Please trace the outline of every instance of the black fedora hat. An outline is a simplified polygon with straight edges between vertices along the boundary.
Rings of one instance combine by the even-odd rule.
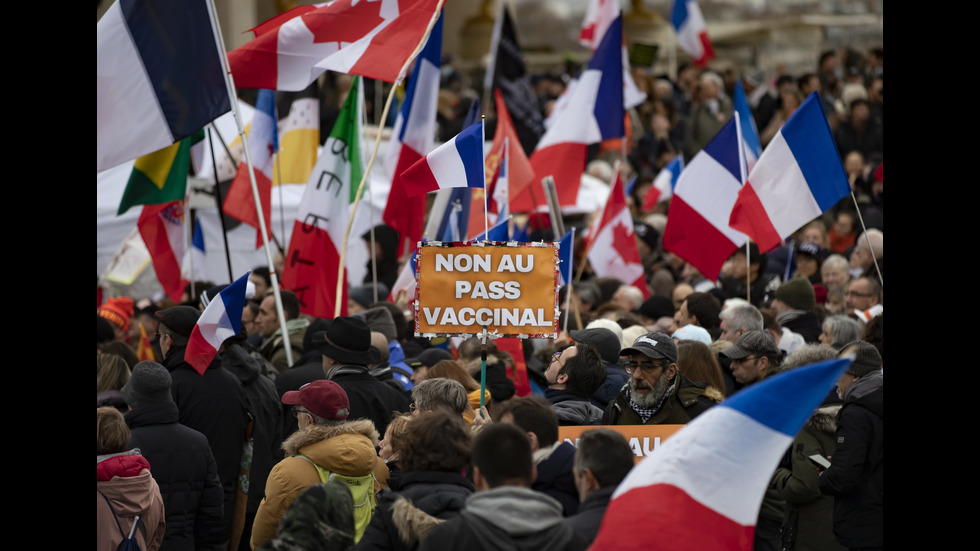
[[[376,363],[380,360],[380,355],[377,350],[371,347],[371,330],[365,322],[359,319],[351,317],[339,317],[329,321],[325,331],[317,332],[312,340],[322,354],[338,362],[360,365],[366,365]]]

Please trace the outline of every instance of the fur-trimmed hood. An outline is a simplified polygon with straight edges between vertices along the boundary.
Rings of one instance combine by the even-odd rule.
[[[357,419],[359,420],[346,421],[336,425],[313,425],[295,432],[283,442],[282,449],[290,456],[299,455],[306,447],[343,434],[361,434],[369,438],[376,448],[379,444],[379,435],[372,421],[368,419]]]
[[[428,514],[415,506],[409,499],[399,496],[392,507],[392,521],[397,529],[400,540],[410,548],[416,547],[428,534],[432,528],[445,521]]]
[[[818,408],[808,420],[807,425],[814,430],[820,432],[832,435],[836,433],[837,427],[837,415],[843,405],[839,404],[832,404]]]

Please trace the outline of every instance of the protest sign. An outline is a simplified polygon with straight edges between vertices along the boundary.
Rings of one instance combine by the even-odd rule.
[[[526,338],[552,338],[556,336],[559,315],[557,305],[558,249],[555,243],[480,242],[421,243],[418,251],[416,300],[415,304],[416,336],[447,336],[480,334],[485,330],[490,334],[516,336]]]

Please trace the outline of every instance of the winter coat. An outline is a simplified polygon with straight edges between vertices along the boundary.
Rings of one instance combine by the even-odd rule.
[[[551,405],[558,418],[560,426],[598,425],[603,415],[603,410],[593,404],[588,400],[568,393],[563,390],[545,389],[545,397]]]
[[[644,423],[639,415],[629,404],[630,390],[629,386],[624,387],[614,401],[609,404],[605,411],[601,421],[601,425],[622,425],[685,424],[710,407],[721,401],[722,396],[709,394],[706,383],[691,381],[679,372],[675,376],[675,381],[668,397],[657,412]]]
[[[575,450],[575,446],[568,442],[560,441],[555,444],[553,450],[549,453],[543,450],[534,453],[534,459],[536,463],[537,476],[532,485],[533,490],[547,494],[561,503],[563,510],[563,515],[567,517],[576,514],[579,504],[579,497],[572,473]],[[538,458],[543,454],[548,454],[542,459]]]
[[[336,366],[328,373],[328,377],[344,389],[350,402],[350,419],[368,419],[372,420],[379,434],[384,434],[393,412],[409,412],[411,401],[407,394],[375,378],[367,372],[366,367],[360,366],[343,366]]]
[[[124,416],[131,431],[130,447],[138,448],[152,466],[152,476],[159,485],[166,516],[166,530],[162,548],[168,550],[189,551],[220,548],[227,537],[224,533],[223,516],[224,493],[218,476],[216,463],[206,437],[199,432],[178,423],[178,407],[170,401],[139,405]]]
[[[486,388],[490,393],[494,403],[499,403],[514,396],[516,391],[514,381],[507,374],[507,367],[503,360],[492,354],[487,356],[486,367],[486,373],[485,382]],[[465,363],[464,366],[473,378],[478,381],[481,379],[481,373],[483,361],[480,357]]]
[[[431,529],[442,520],[456,517],[465,506],[466,500],[475,490],[469,480],[461,474],[449,472],[427,471],[412,471],[390,479],[390,487],[378,496],[378,506],[372,519],[357,547],[358,551],[367,550],[415,550]]]
[[[834,532],[839,543],[849,548],[883,546],[883,379],[881,372],[873,372],[860,378],[850,386],[844,396],[844,403],[837,418],[836,444],[831,459],[831,465],[819,478],[819,489],[825,494],[834,496]]]
[[[265,497],[258,508],[252,530],[251,543],[253,549],[258,548],[275,536],[277,527],[287,508],[304,489],[321,482],[318,471],[310,461],[331,472],[347,476],[362,476],[374,473],[376,481],[376,491],[382,487],[388,476],[388,471],[383,461],[377,457],[376,448],[379,438],[372,422],[365,418],[333,425],[312,425],[298,431],[289,437],[283,444],[287,457],[274,466],[266,482]]]
[[[819,337],[822,332],[822,328],[819,320],[814,312],[801,310],[790,310],[777,317],[777,321],[781,327],[788,329],[802,336],[805,342],[809,344],[819,343]]]
[[[833,533],[833,497],[822,495],[818,486],[819,472],[807,457],[816,454],[826,457],[833,455],[835,445],[836,417],[841,405],[828,405],[818,409],[796,437],[790,449],[790,468],[778,468],[774,477],[773,486],[779,490],[787,505],[784,534],[795,530],[795,545],[785,548],[800,551],[845,551],[835,540]]]
[[[205,435],[212,451],[224,492],[224,532],[226,540],[230,536],[234,507],[234,499],[241,462],[247,424],[250,416],[248,401],[241,383],[236,376],[221,366],[218,358],[211,362],[203,376],[184,361],[184,347],[175,347],[170,350],[163,363],[170,373],[172,378],[171,393],[179,412],[179,422]]]
[[[97,459],[97,551],[115,551],[124,538],[123,532],[127,538],[138,514],[143,528],[135,530],[134,535],[143,551],[155,551],[160,548],[163,541],[166,527],[164,508],[159,486],[150,473],[150,463],[134,451]]]
[[[354,518],[350,512],[354,506],[352,495],[346,485],[338,481],[315,484],[301,492],[286,510],[279,526],[276,537],[265,543],[260,549],[264,551],[346,551],[354,548],[355,527]]]
[[[565,519],[566,524],[569,524],[589,545],[595,540],[608,505],[616,486],[606,486],[593,491],[582,501],[576,514]]]
[[[253,357],[242,346],[232,345],[226,347],[221,356],[221,365],[238,378],[243,386],[254,420],[252,435],[253,443],[246,511],[251,512],[256,511],[264,493],[266,479],[273,466],[283,458],[281,446],[284,439],[283,430],[283,408],[275,385],[269,378],[261,375],[261,361]]]
[[[608,406],[609,402],[613,401],[622,389],[629,381],[629,376],[624,369],[616,364],[608,362],[604,362],[606,368],[607,376],[603,383],[590,399],[592,403],[602,409]]]
[[[260,353],[275,369],[278,373],[284,371],[290,367],[286,354],[284,340],[280,331],[278,330],[261,346]],[[308,323],[305,324],[297,323],[295,328],[289,328],[287,325],[292,358],[295,364],[303,353],[303,341]],[[307,320],[295,320],[298,322]]]
[[[459,516],[432,528],[420,546],[419,551],[455,549],[465,549],[469,551],[524,550],[530,551],[575,550],[585,549],[587,544],[563,519],[561,504],[550,496],[525,488],[513,486],[500,486],[489,490],[477,492],[469,497],[465,508]]]

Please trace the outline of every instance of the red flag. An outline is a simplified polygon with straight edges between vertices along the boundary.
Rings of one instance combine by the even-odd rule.
[[[182,200],[169,203],[157,205],[145,205],[137,222],[137,226],[151,257],[158,281],[169,298],[175,302],[180,302],[185,284],[181,276],[180,264],[184,251],[184,230],[183,226],[184,204]]]
[[[487,188],[493,191],[491,180],[496,178],[498,172],[499,164],[504,153],[504,140],[509,138],[511,144],[520,144],[519,138],[499,88],[494,91],[497,119],[497,123],[491,147],[487,154],[486,159]],[[509,149],[508,178],[509,186],[508,197],[515,197],[526,189],[534,179],[534,171],[527,156],[521,147],[511,147]],[[509,207],[507,211],[513,211]]]
[[[248,135],[248,146],[260,199],[262,206],[263,217],[267,231],[271,231],[271,196],[274,162],[274,154],[277,148],[277,123],[275,113],[274,93],[270,90],[260,90],[257,98],[255,110]],[[259,230],[260,225],[247,165],[244,156],[223,204],[223,208],[225,213],[257,229],[257,248],[262,245],[262,236]]]
[[[615,277],[641,290],[646,298],[650,296],[646,283],[644,270],[637,247],[632,218],[628,206],[620,173],[617,166],[615,179],[595,234],[590,240],[590,245],[587,256],[595,275],[599,277]]]
[[[236,85],[240,88],[269,89],[300,91],[324,72],[328,70],[392,82],[401,77],[399,73],[422,38],[436,12],[439,0],[337,0],[321,6],[301,6],[274,18],[253,29],[257,38],[227,54]]]

